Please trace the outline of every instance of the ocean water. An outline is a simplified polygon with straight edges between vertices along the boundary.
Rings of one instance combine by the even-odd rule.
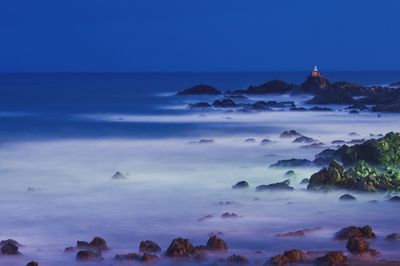
[[[400,115],[362,112],[352,116],[339,105],[331,112],[290,112],[276,111],[249,113],[187,110],[187,103],[203,100],[211,101],[219,97],[179,97],[172,95],[178,90],[201,83],[213,85],[223,90],[243,88],[277,78],[300,84],[308,73],[147,73],[124,74],[0,74],[0,196],[0,239],[13,238],[25,246],[20,248],[22,255],[17,257],[0,257],[0,265],[23,265],[31,260],[37,260],[42,265],[82,265],[75,260],[75,253],[63,253],[64,247],[76,245],[76,240],[90,240],[96,235],[106,239],[111,250],[103,253],[104,260],[86,265],[125,265],[111,259],[117,254],[137,251],[140,240],[149,239],[159,243],[164,251],[175,237],[189,238],[196,245],[205,244],[210,234],[219,232],[229,245],[229,254],[239,254],[247,256],[253,264],[259,259],[263,262],[286,249],[298,248],[307,251],[345,250],[345,243],[333,240],[333,233],[349,225],[371,225],[378,237],[370,246],[382,252],[381,259],[400,259],[399,253],[400,243],[384,241],[384,237],[389,233],[400,232],[398,205],[387,202],[385,194],[354,194],[358,201],[345,203],[337,200],[345,192],[311,193],[299,182],[320,169],[316,168],[295,169],[296,177],[290,180],[296,191],[288,192],[255,192],[255,186],[284,180],[283,174],[290,169],[273,169],[268,166],[279,159],[300,158],[310,159],[335,139],[370,138],[370,134],[384,134],[390,131],[400,131]],[[400,72],[355,72],[329,73],[327,75],[332,81],[346,80],[366,85],[389,83],[400,79]],[[307,149],[286,139],[279,139],[281,131],[293,129],[327,144],[322,148]],[[310,96],[272,95],[250,98],[265,100],[291,100],[302,106]],[[321,228],[303,237],[297,238],[276,237],[280,233],[299,230],[306,228]],[[251,188],[245,191],[232,191],[231,186],[242,180],[249,182]],[[126,180],[110,180],[117,170],[128,176]],[[221,219],[223,212],[233,212],[241,216],[234,219]],[[178,263],[161,256],[160,265],[175,265]],[[203,138],[213,139],[215,143],[207,144],[192,143]],[[264,137],[273,140],[269,145],[259,145]],[[245,138],[256,138],[256,143],[244,143]],[[211,263],[221,255],[213,255],[206,263]],[[201,222],[197,220],[207,215],[214,216]],[[357,132],[358,136],[350,137],[349,132]],[[232,204],[219,204],[230,200]]]

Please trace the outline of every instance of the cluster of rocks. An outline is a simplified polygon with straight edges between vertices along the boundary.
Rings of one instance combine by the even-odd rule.
[[[10,239],[6,239],[8,240],[4,240],[0,241],[0,254],[3,256],[18,256],[22,254],[19,251],[19,247],[22,247],[22,245],[18,242],[16,240]],[[39,263],[35,261],[31,261],[27,263],[26,266],[37,266],[40,264]]]

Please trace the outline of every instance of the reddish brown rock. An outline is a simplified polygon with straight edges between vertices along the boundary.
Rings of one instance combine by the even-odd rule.
[[[346,265],[347,259],[343,252],[339,251],[332,251],[334,252],[329,252],[323,256],[316,259],[316,265],[319,266],[337,266]]]
[[[158,261],[159,259],[160,258],[156,255],[147,253],[144,253],[141,259],[141,261],[148,263],[153,263]]]
[[[82,261],[103,260],[100,252],[96,252],[91,250],[82,250],[78,252],[76,256],[76,259]]]
[[[347,240],[352,237],[359,237],[369,239],[373,239],[376,237],[375,234],[370,226],[366,225],[363,227],[359,227],[353,226],[347,227],[342,229],[336,233],[335,234],[335,239],[342,240]]]
[[[95,237],[89,244],[90,247],[94,249],[101,250],[107,250],[109,249],[107,245],[105,240],[103,238],[99,237]]]
[[[288,250],[284,251],[283,255],[279,255],[272,257],[269,261],[270,264],[275,265],[283,265],[299,263],[304,263],[308,261],[308,255],[303,252],[299,250],[293,249],[292,250]]]
[[[171,243],[166,252],[166,255],[170,257],[189,257],[195,254],[195,248],[192,244],[188,239],[179,238],[175,238]]]
[[[352,237],[348,239],[348,241],[346,247],[350,252],[356,254],[360,254],[369,250],[369,245],[366,241],[359,237]]]
[[[226,257],[225,264],[232,265],[245,265],[249,264],[249,260],[246,257],[238,255],[233,254],[227,258]]]
[[[228,249],[227,243],[222,239],[215,235],[214,235],[210,237],[207,242],[207,248],[212,251],[226,252]]]
[[[144,240],[146,241],[141,241],[139,247],[139,251],[141,252],[156,253],[161,252],[161,247],[156,243],[150,240]]]
[[[140,254],[136,253],[129,253],[127,254],[118,254],[113,258],[116,260],[122,260],[120,261],[129,260],[127,261],[134,260],[141,260],[142,256]]]

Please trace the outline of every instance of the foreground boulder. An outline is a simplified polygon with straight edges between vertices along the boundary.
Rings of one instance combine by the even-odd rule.
[[[360,227],[352,226],[346,227],[335,233],[335,239],[340,240],[348,240],[349,238],[356,237],[368,239],[374,239],[376,238],[375,234],[372,229],[369,225],[365,225],[364,227]]]
[[[355,201],[356,199],[355,197],[349,194],[345,194],[341,196],[340,195],[339,200],[344,201]]]
[[[323,256],[316,259],[316,265],[319,266],[342,266],[346,265],[348,259],[347,258],[344,254],[343,252],[339,251],[331,251],[333,252],[329,252]]]
[[[156,253],[161,252],[161,247],[157,244],[154,242],[150,240],[144,240],[146,241],[141,241],[139,247],[139,251],[145,253],[145,252],[152,253]]]
[[[76,247],[78,249],[91,249],[99,251],[102,251],[109,250],[109,249],[106,242],[103,238],[99,237],[94,237],[90,243],[85,241],[79,241],[78,239]]]
[[[9,256],[20,255],[20,252],[17,250],[19,249],[17,245],[15,243],[11,242],[7,242],[2,246],[1,247],[0,251],[1,255],[5,255]]]
[[[273,257],[269,260],[269,264],[276,265],[285,265],[290,264],[303,263],[308,262],[309,258],[308,258],[307,254],[299,250],[293,249],[294,250],[290,250],[284,251],[283,255],[278,255]]]
[[[166,255],[170,257],[189,257],[194,255],[195,253],[195,248],[191,242],[187,239],[179,238],[175,238],[171,243],[166,252]]]
[[[210,237],[207,242],[207,248],[212,251],[226,252],[228,249],[227,243],[222,239],[215,235],[214,235]]]
[[[278,190],[285,190],[290,191],[294,189],[294,188],[290,186],[290,181],[288,178],[287,180],[280,182],[267,185],[261,185],[256,187],[256,191],[261,191]]]
[[[249,188],[249,184],[245,181],[239,181],[239,182],[235,184],[232,188],[233,189],[245,189]]]
[[[82,250],[78,252],[76,256],[76,259],[80,261],[87,261],[98,260],[102,260],[101,252],[97,251],[89,250]]]
[[[182,96],[185,95],[217,95],[221,94],[221,92],[212,86],[201,84],[199,85],[185,89],[177,93],[176,95]]]

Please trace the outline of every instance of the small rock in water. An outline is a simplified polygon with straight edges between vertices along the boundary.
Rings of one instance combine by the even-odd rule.
[[[239,181],[239,182],[235,184],[232,188],[233,189],[245,189],[249,188],[249,184],[245,181]]]
[[[39,263],[35,261],[32,261],[28,263],[27,262],[26,266],[39,266]]]
[[[64,250],[64,252],[68,252],[67,253],[71,252],[75,252],[76,248],[75,250],[75,247],[69,246],[70,247],[66,247]]]
[[[353,110],[355,109],[351,110],[350,109],[349,114],[359,114],[359,111],[357,110]]]
[[[127,177],[123,174],[121,172],[117,171],[111,178],[112,179],[126,179]]]
[[[222,214],[221,218],[235,218],[240,217],[235,213],[224,212],[226,213]]]
[[[346,265],[347,261],[347,258],[342,251],[331,251],[333,252],[329,252],[323,256],[316,259],[316,265],[319,266],[337,266]]]
[[[344,228],[339,231],[335,233],[335,239],[340,240],[347,240],[350,238],[355,237],[359,237],[369,239],[374,239],[376,238],[375,234],[370,226],[366,225],[362,227],[351,226]]]
[[[245,265],[249,264],[249,260],[246,257],[238,255],[233,254],[227,258],[226,257],[225,264],[230,265]]]
[[[284,175],[285,178],[296,178],[296,173],[292,170],[288,170],[290,171],[287,171]]]
[[[351,237],[350,239],[349,237],[347,244],[346,243],[346,248],[352,253],[357,254],[365,252],[369,250],[369,245],[366,241],[359,237]]]
[[[287,138],[300,137],[303,135],[301,134],[295,130],[290,130],[288,131],[283,131],[285,132],[281,133],[280,138]]]
[[[301,180],[300,184],[308,184],[309,183],[309,179],[307,178],[305,178]]]
[[[198,219],[198,221],[203,221],[207,219],[213,218],[213,215],[207,215],[203,217]]]
[[[197,143],[202,144],[209,144],[214,143],[214,140],[212,139],[202,139]]]
[[[303,252],[299,250],[294,249],[292,250],[288,250],[284,251],[283,255],[278,255],[273,257],[269,260],[270,264],[277,265],[283,265],[290,264],[303,263],[308,262],[308,255]]]
[[[144,240],[146,241],[141,241],[139,247],[139,251],[143,253],[147,252],[150,253],[156,253],[161,252],[161,247],[156,243],[150,240]]]
[[[352,136],[359,136],[359,134],[355,132],[351,132],[347,135]]]
[[[236,202],[230,201],[221,201],[217,204],[220,205],[231,205],[235,203]]]
[[[349,194],[345,194],[341,196],[340,195],[339,200],[344,201],[353,201],[357,199],[353,196]]]
[[[27,192],[33,192],[37,190],[33,187],[28,187]]]
[[[299,137],[298,137],[292,142],[295,143],[311,143],[316,142],[318,141],[314,139],[309,137],[303,136]]]
[[[20,255],[20,252],[18,250],[18,246],[14,243],[10,242],[6,242],[1,248],[0,251],[2,255],[12,256],[15,255]]]
[[[166,252],[166,255],[170,257],[189,257],[195,254],[195,248],[191,242],[187,239],[179,238],[175,238],[171,243]]]
[[[99,237],[94,237],[90,243],[89,243],[85,241],[79,241],[78,239],[77,243],[76,248],[81,249],[92,249],[102,251],[109,250],[109,248],[107,246],[106,242],[103,238]]]
[[[130,253],[126,254],[118,254],[113,258],[116,260],[122,261],[127,260],[127,261],[134,260],[141,260],[142,256],[140,254],[136,253]]]
[[[246,143],[254,143],[257,141],[253,138],[248,138],[243,141]]]
[[[260,191],[277,190],[288,190],[290,191],[294,189],[294,188],[288,185],[290,185],[290,181],[289,179],[282,182],[275,183],[267,185],[261,185],[256,187],[256,191]]]
[[[100,260],[102,260],[103,259],[101,255],[101,252],[97,252],[90,250],[82,250],[78,252],[76,256],[76,259],[82,261]]]
[[[159,259],[160,258],[156,255],[147,253],[144,253],[141,259],[141,261],[145,262],[146,263],[153,263],[158,261]]]
[[[6,239],[8,240],[4,240],[0,241],[0,246],[3,246],[7,244],[12,244],[17,246],[20,247],[22,246],[20,243],[13,239]]]
[[[260,143],[261,145],[265,145],[271,143],[272,141],[268,139],[263,139]]]
[[[227,243],[222,239],[215,235],[214,235],[210,237],[207,242],[207,248],[212,251],[226,252],[228,249]]]
[[[390,198],[389,201],[394,202],[400,202],[400,196],[394,196]]]
[[[282,234],[278,234],[275,236],[280,237],[300,237],[304,236],[308,233],[311,233],[315,231],[321,230],[321,228],[317,227],[319,228],[312,228],[310,229],[308,228],[296,231],[284,233]]]
[[[387,235],[385,239],[385,240],[394,241],[400,240],[400,234],[396,233],[392,233],[388,235]]]

